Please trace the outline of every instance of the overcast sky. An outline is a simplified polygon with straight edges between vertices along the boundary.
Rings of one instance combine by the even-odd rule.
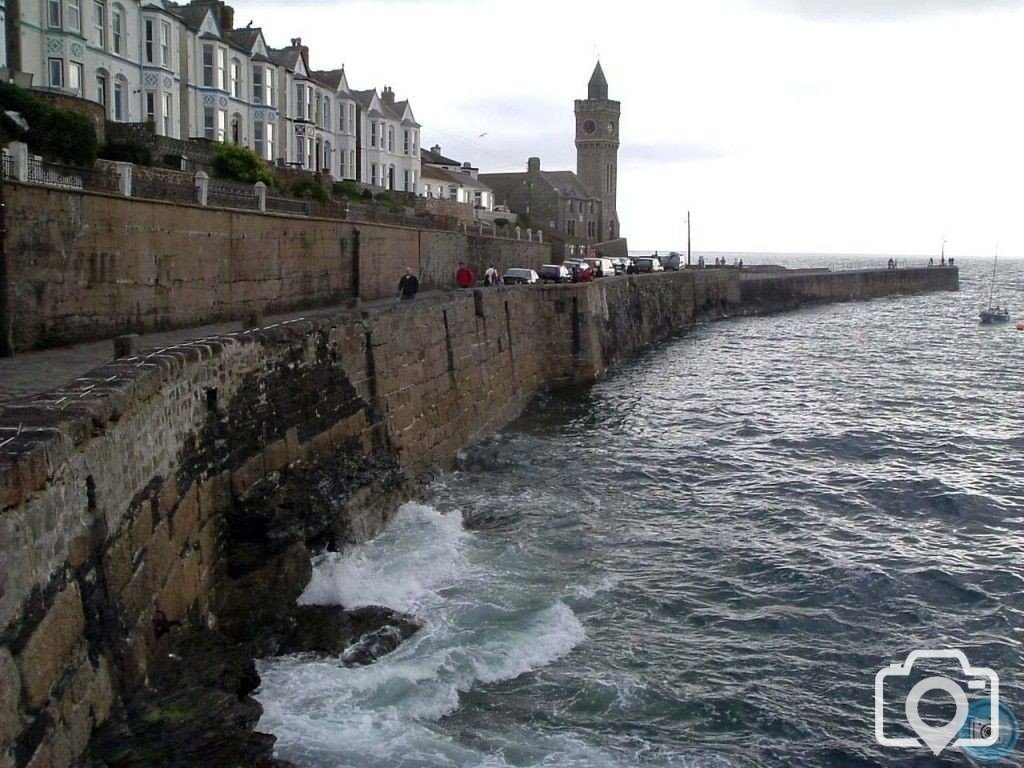
[[[260,25],[275,48],[301,35],[316,70],[345,65],[353,88],[392,86],[399,99],[408,98],[423,129],[422,145],[441,144],[444,153],[491,171],[525,170],[527,156],[539,155],[544,169],[575,169],[573,99],[586,97],[586,83],[599,55],[612,97],[622,102],[618,215],[632,249],[685,247],[685,210],[692,210],[695,248],[710,250],[936,254],[945,236],[948,252],[989,257],[998,241],[1001,256],[1024,256],[1024,0],[522,0],[513,3],[488,0],[297,0],[286,5],[268,0],[236,0],[236,23]]]

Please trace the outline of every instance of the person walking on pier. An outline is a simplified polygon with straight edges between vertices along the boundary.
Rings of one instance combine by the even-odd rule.
[[[463,262],[459,262],[459,267],[456,273],[456,282],[459,288],[465,289],[474,287],[475,281],[475,275],[470,267]]]
[[[411,267],[406,267],[406,273],[401,278],[398,285],[399,297],[402,300],[413,300],[418,292],[419,286],[418,278],[414,275]]]

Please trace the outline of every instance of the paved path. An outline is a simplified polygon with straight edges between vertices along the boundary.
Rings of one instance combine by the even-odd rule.
[[[113,359],[113,339],[23,353],[8,358],[0,358],[0,404],[39,393],[65,385],[80,375]],[[241,331],[242,327],[240,321],[235,321],[140,335],[138,342],[138,350],[157,349],[193,339]],[[362,303],[358,310],[337,306],[266,316],[262,324],[268,325],[287,320],[356,311],[394,304],[397,299],[385,299]],[[423,298],[441,294],[440,290],[420,293]]]

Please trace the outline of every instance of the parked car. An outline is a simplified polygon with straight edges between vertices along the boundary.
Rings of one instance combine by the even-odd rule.
[[[616,274],[613,262],[610,258],[595,257],[584,259],[595,271],[597,277],[607,277]]]
[[[685,257],[681,254],[677,252],[670,252],[668,256],[660,259],[665,270],[673,270],[673,271],[681,269],[685,264]]]
[[[640,257],[635,259],[637,271],[641,273],[664,271],[664,268],[658,258],[654,257]]]
[[[539,282],[540,278],[537,272],[531,269],[519,268],[509,268],[503,276],[503,280],[506,285],[517,284],[535,284]]]
[[[593,280],[596,273],[589,263],[583,259],[566,259],[563,263],[570,271],[573,282],[589,282]]]
[[[612,259],[616,275],[625,274],[630,262],[629,258],[621,257],[617,257]]]
[[[539,274],[540,280],[544,283],[568,283],[571,279],[571,274],[569,270],[565,265],[545,264],[540,267]]]

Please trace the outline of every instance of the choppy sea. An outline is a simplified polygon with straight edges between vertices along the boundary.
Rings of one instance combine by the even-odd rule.
[[[335,660],[288,657],[261,662],[262,729],[277,735],[277,754],[302,766],[702,766],[914,766],[975,764],[953,745],[936,757],[927,748],[882,747],[873,733],[876,672],[920,649],[961,649],[972,663],[998,672],[1002,702],[1023,719],[1022,632],[1024,618],[1024,331],[978,325],[977,312],[987,301],[992,262],[963,259],[960,292],[849,303],[708,324],[650,348],[594,386],[540,397],[509,429],[462,455],[459,468],[436,481],[428,504],[407,504],[380,538],[350,551],[320,557],[303,601],[357,606],[377,603],[418,615],[426,627],[396,651],[370,666],[348,669]],[[1024,320],[1024,260],[1000,262],[996,295]],[[886,702],[886,729],[908,734],[899,690]],[[926,704],[936,726],[946,722],[950,703],[940,697]],[[823,257],[762,258],[795,266],[828,264]],[[1018,750],[996,765],[1021,764]]]

